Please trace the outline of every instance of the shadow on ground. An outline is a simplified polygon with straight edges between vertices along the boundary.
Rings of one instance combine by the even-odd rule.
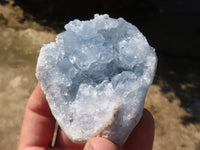
[[[3,5],[8,4],[8,1],[4,0],[1,0],[0,3],[1,4]]]
[[[168,100],[172,102],[174,100],[174,96],[171,92],[173,91],[177,97],[181,100],[181,107],[182,107],[188,111],[191,115],[192,116],[186,116],[182,118],[183,124],[186,125],[189,123],[200,123],[200,92],[199,94],[200,88],[200,71],[199,69],[200,61],[198,58],[194,58],[167,56],[160,56],[159,58],[158,67],[156,76],[155,81],[154,83],[159,85],[160,86],[162,91],[168,99]]]

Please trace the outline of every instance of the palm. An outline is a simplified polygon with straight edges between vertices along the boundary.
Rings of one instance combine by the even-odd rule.
[[[55,126],[55,120],[51,113],[44,94],[41,89],[40,84],[38,84],[31,96],[27,104],[22,128],[18,150],[26,150],[24,149],[33,150],[45,150],[49,149],[54,150],[80,150],[84,148],[84,145],[76,144],[72,143],[67,137],[63,131],[59,128],[54,148],[51,148],[51,143]],[[139,123],[131,134],[126,143],[121,147],[117,147],[112,143],[106,139],[100,138],[93,139],[91,142],[95,141],[94,145],[95,144],[100,144],[100,148],[97,149],[108,150],[120,149],[129,150],[136,150],[138,149],[143,150],[147,150],[152,149],[153,140],[154,134],[154,126],[153,119],[149,112],[145,110],[142,118]],[[112,148],[109,149],[109,143]]]

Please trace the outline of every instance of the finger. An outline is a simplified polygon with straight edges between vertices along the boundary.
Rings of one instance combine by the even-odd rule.
[[[46,147],[50,145],[51,143],[52,138],[54,130],[55,122],[55,120],[51,113],[50,109],[47,102],[44,94],[39,83],[38,84],[29,99],[26,107],[25,112],[24,119],[21,132],[20,140],[19,144],[18,149],[22,149],[26,147],[38,147],[36,146],[42,147]]]
[[[75,150],[77,149],[78,150],[83,149],[84,145],[82,144],[77,144],[72,142],[67,136],[61,128],[59,127],[56,140],[55,147],[64,148],[66,149],[67,148]]]
[[[117,150],[117,146],[115,144],[108,140],[104,138],[99,137],[95,137],[91,139],[86,143],[86,144],[84,148],[84,150]]]
[[[152,150],[154,135],[154,131],[155,127],[154,124],[154,120],[150,112],[145,109],[144,108],[143,115],[137,126],[136,126],[126,142],[123,147],[124,150],[130,150],[128,149],[139,150]]]

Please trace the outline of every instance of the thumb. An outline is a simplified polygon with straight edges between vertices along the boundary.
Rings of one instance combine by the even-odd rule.
[[[91,139],[86,143],[86,144],[84,148],[84,150],[117,150],[117,146],[113,143],[107,139],[99,137],[95,137]]]

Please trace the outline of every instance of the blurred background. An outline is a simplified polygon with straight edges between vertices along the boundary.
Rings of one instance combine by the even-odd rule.
[[[75,0],[71,1],[61,0],[0,0],[0,149],[12,150],[17,148],[19,137],[25,106],[29,96],[37,82],[35,75],[35,68],[39,52],[42,45],[54,41],[56,35],[64,30],[63,26],[71,20],[76,18],[82,20],[91,19],[95,13],[106,13],[115,18],[122,17],[138,27],[148,40],[151,46],[155,47],[158,57],[158,66],[154,81],[148,92],[146,100],[145,107],[153,114],[155,121],[156,129],[153,150],[200,150],[200,0],[102,0]]]

